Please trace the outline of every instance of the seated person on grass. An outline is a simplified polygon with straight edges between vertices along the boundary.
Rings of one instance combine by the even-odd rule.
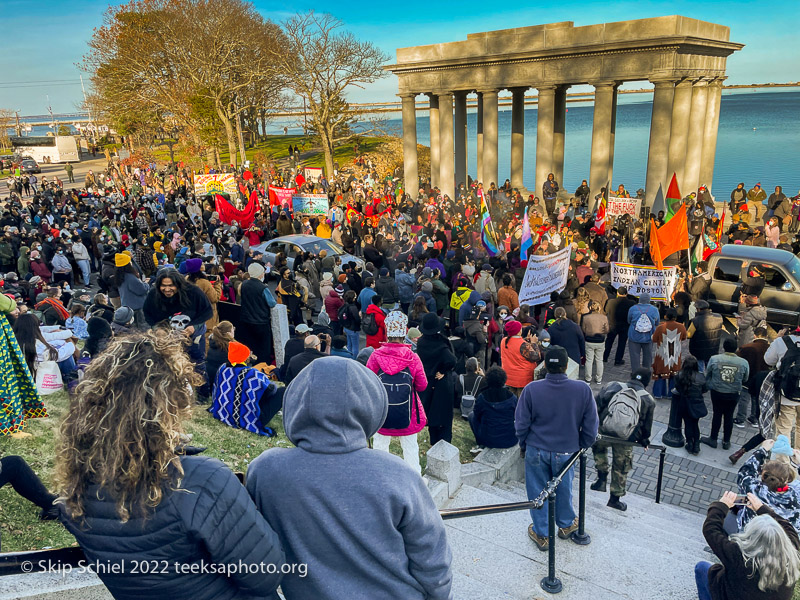
[[[212,404],[209,411],[215,418],[232,427],[245,429],[254,433],[271,437],[275,435],[275,431],[266,425],[282,407],[283,388],[278,388],[264,373],[247,365],[251,358],[251,351],[247,346],[235,341],[230,341],[228,345],[228,363],[219,368],[214,383]]]

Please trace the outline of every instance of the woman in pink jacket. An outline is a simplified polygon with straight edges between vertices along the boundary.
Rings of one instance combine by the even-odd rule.
[[[399,437],[403,454],[403,460],[417,471],[421,473],[417,435],[426,425],[427,419],[418,394],[426,388],[428,383],[420,358],[412,351],[410,346],[403,343],[407,333],[408,317],[400,311],[394,311],[387,316],[384,323],[388,340],[371,354],[366,366],[380,377],[396,375],[407,368],[411,378],[411,401],[410,422],[407,427],[400,429],[380,428],[373,438],[373,448],[389,452],[391,437]]]

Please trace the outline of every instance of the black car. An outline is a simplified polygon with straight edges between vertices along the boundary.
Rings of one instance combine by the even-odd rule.
[[[709,302],[713,310],[722,314],[732,315],[737,312],[743,284],[751,277],[763,278],[764,285],[763,290],[759,295],[760,303],[767,309],[767,323],[779,327],[797,327],[800,323],[800,259],[790,252],[778,249],[729,244],[722,246],[721,251],[709,257],[709,271],[712,277],[709,296]]]
[[[35,160],[31,159],[24,159],[21,163],[21,171],[28,174],[35,173],[41,173],[41,168]]]

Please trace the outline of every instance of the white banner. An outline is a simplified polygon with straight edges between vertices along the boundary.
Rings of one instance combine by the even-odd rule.
[[[611,263],[611,283],[614,288],[627,287],[629,295],[637,297],[644,293],[648,293],[652,300],[668,301],[675,288],[678,278],[677,267],[670,267],[659,269],[653,266],[645,266],[622,263]]]
[[[640,212],[642,199],[636,198],[630,198],[618,197],[612,194],[609,194],[607,205],[607,216],[614,217],[626,214],[632,215],[634,218],[638,218]]]
[[[519,295],[520,304],[536,305],[548,302],[553,291],[563,291],[568,280],[571,246],[567,247],[560,251],[549,255],[533,255],[529,258]]]

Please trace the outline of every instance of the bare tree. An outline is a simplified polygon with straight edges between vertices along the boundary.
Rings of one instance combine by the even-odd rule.
[[[356,135],[349,125],[355,116],[345,98],[346,90],[372,83],[385,75],[382,65],[389,60],[388,56],[370,42],[360,42],[352,33],[341,31],[342,23],[332,16],[311,11],[291,18],[283,24],[287,45],[275,56],[274,60],[279,69],[289,76],[288,87],[307,100],[313,130],[320,139],[325,159],[326,170],[329,176],[333,173],[333,152],[336,144],[345,142]]]
[[[14,125],[15,121],[15,113],[13,110],[0,108],[0,149],[4,150],[10,148],[11,146],[9,131]]]

